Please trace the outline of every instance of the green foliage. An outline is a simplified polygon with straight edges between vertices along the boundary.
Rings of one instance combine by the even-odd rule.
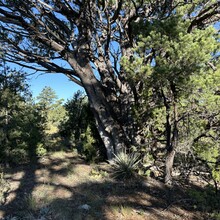
[[[187,29],[190,21],[182,18],[181,10],[177,10],[177,12],[164,20],[157,19],[150,21],[141,22],[136,24],[140,32],[137,42],[137,46],[134,50],[134,56],[132,60],[126,57],[122,57],[121,64],[131,78],[131,80],[138,83],[140,80],[145,84],[141,94],[147,104],[151,101],[150,96],[154,95],[154,102],[160,99],[160,103],[154,103],[161,106],[161,88],[167,96],[171,96],[170,84],[174,84],[178,93],[178,98],[184,93],[185,95],[191,93],[190,87],[191,89],[190,77],[200,75],[203,71],[207,71],[207,63],[212,59],[213,53],[220,46],[216,39],[217,31],[215,28],[211,27],[204,29],[197,29],[188,34]],[[140,108],[144,108],[141,104]]]
[[[200,158],[206,163],[203,165],[207,165],[208,169],[209,168],[208,172],[209,172],[212,178],[216,183],[220,183],[220,171],[219,158],[220,146],[218,142],[214,141],[210,138],[201,138],[194,147],[195,147],[195,151],[199,158]]]
[[[195,205],[194,205],[196,209],[198,208],[201,210],[205,212],[212,212],[219,211],[219,208],[220,198],[219,194],[216,194],[214,188],[211,186],[206,187],[203,191],[198,191],[200,190],[193,189],[188,192],[191,198],[192,197],[194,199],[195,203]]]
[[[213,179],[219,184],[220,182],[220,165],[216,165],[213,169],[212,167],[212,171],[211,171]]]
[[[91,170],[90,175],[90,176],[94,177],[96,179],[102,178],[106,178],[109,177],[109,174],[105,171],[101,169],[97,168],[99,167],[95,167]]]
[[[7,156],[9,158],[9,162],[15,165],[24,164],[28,162],[29,162],[29,158],[30,160],[27,150],[20,148],[21,149],[17,148],[14,148],[16,149],[12,149]]]
[[[85,132],[81,134],[81,143],[83,150],[82,152],[85,156],[88,161],[92,161],[93,162],[97,159],[99,155],[98,154],[97,147],[95,145],[96,141],[93,136],[92,133],[91,128],[88,126]]]
[[[64,99],[58,99],[58,98],[54,90],[50,87],[45,86],[43,89],[40,93],[37,98],[37,105],[42,115],[46,120],[46,125],[48,130],[49,129],[50,131],[50,126],[53,126],[57,128],[64,119],[65,119],[66,113],[65,109],[62,104],[63,100]]]
[[[57,96],[54,90],[50,87],[46,87],[48,86],[44,87],[42,91],[40,93],[37,98],[38,102],[38,104],[42,109],[46,111],[54,107],[52,106],[54,105],[56,100],[57,100]]]
[[[64,139],[68,140],[68,145],[75,147],[79,151],[77,152],[84,155],[88,161],[94,161],[98,159],[103,158],[105,155],[104,147],[101,139],[97,130],[94,118],[89,106],[88,100],[86,96],[82,92],[78,91],[79,92],[75,93],[73,99],[68,101],[65,105],[65,109],[67,113],[67,117],[63,121],[59,127],[61,135]]]
[[[13,164],[26,162],[30,159],[35,156],[36,144],[42,140],[42,118],[38,113],[35,105],[33,104],[26,80],[23,73],[13,71],[6,67],[1,70],[0,79],[0,145],[0,163],[13,163]]]
[[[130,154],[124,153],[125,152],[120,152],[117,156],[116,154],[112,161],[110,161],[110,163],[112,167],[112,174],[113,178],[126,180],[124,179],[130,179],[134,177],[137,173],[138,166],[140,162],[139,155],[134,153]]]
[[[220,84],[219,73],[219,60],[217,60],[219,48],[219,31],[211,25],[205,28],[196,28],[191,31],[187,31],[191,21],[188,17],[189,10],[195,10],[189,5],[183,5],[176,8],[175,13],[163,19],[155,18],[151,20],[143,20],[133,23],[133,27],[136,31],[136,47],[132,49],[134,53],[133,57],[122,57],[121,64],[125,70],[132,85],[142,83],[141,89],[137,88],[140,104],[137,102],[133,108],[134,117],[139,127],[143,128],[144,134],[146,138],[146,149],[151,150],[158,161],[164,160],[166,145],[174,146],[173,139],[174,130],[176,129],[178,137],[175,144],[178,157],[174,164],[183,170],[186,168],[186,163],[191,163],[189,167],[193,167],[199,161],[192,160],[194,154],[204,161],[203,166],[196,168],[205,170],[209,167],[208,171],[215,181],[219,182],[219,171],[218,167],[219,155],[219,125],[220,117],[219,106],[220,102],[219,89]],[[212,63],[215,67],[215,71],[207,64]],[[174,116],[174,106],[176,111]],[[205,136],[205,141],[201,138]]]
[[[38,208],[38,202],[36,198],[32,195],[31,194],[27,194],[26,196],[25,194],[24,201],[23,200],[24,204],[23,205],[25,206],[26,210],[30,211],[28,212],[33,212],[37,210]]]
[[[80,140],[80,136],[87,128],[88,124],[93,123],[94,123],[92,117],[89,107],[87,98],[86,97],[82,92],[78,91],[79,92],[76,92],[71,100],[68,100],[64,107],[67,112],[67,117],[65,121],[64,119],[60,127],[62,136],[67,138],[71,141],[72,141],[73,146],[75,144],[77,145]]]
[[[36,155],[39,157],[45,156],[47,154],[47,150],[46,149],[42,143],[39,143],[37,146],[36,151]]]
[[[157,20],[156,21],[142,24],[144,29],[139,37],[138,46],[135,48],[136,56],[133,62],[128,61],[125,57],[122,60],[122,64],[128,73],[132,74],[132,78],[142,77],[147,80],[152,80],[156,85],[160,85],[166,86],[171,79],[178,87],[182,87],[186,85],[190,75],[197,74],[204,68],[206,63],[211,59],[211,55],[218,47],[218,43],[213,36],[218,32],[212,26],[204,30],[195,30],[191,33],[187,33],[188,21],[183,20],[182,17],[177,14],[163,21]],[[152,50],[155,51],[154,60],[146,64],[147,57],[152,53]]]
[[[213,212],[210,216],[211,216],[211,219],[218,220],[220,220],[220,212],[218,211]]]
[[[144,146],[137,147],[133,146],[130,150],[132,152],[131,155],[139,155],[138,170],[138,174],[142,176],[150,176],[151,172],[150,168],[154,163],[155,161],[153,156],[149,150],[148,146],[146,145],[142,145]]]
[[[220,80],[219,79],[219,70],[214,72],[204,73],[202,77],[192,78],[195,89],[199,91],[199,93],[189,96],[189,103],[193,103],[193,111],[197,113],[191,115],[190,121],[190,125],[191,129],[190,134],[196,140],[193,144],[193,149],[195,153],[199,158],[203,160],[203,165],[209,168],[208,171],[210,175],[214,181],[219,182],[219,155],[220,149],[219,130],[219,126],[220,116],[219,111],[220,97],[218,94]]]
[[[44,154],[46,150],[50,151],[54,151],[63,148],[63,144],[60,137],[59,128],[62,122],[66,120],[66,111],[63,105],[63,100],[58,98],[54,90],[50,87],[45,86],[43,89],[40,93],[37,98],[37,102],[36,104],[41,115],[45,120],[43,124],[44,130],[44,147],[40,149],[41,153],[39,154]]]
[[[207,161],[210,165],[211,166],[213,166],[217,160],[219,155],[219,146],[215,146],[215,143],[209,139],[207,138],[201,138],[197,146],[195,144],[195,151],[200,158]]]

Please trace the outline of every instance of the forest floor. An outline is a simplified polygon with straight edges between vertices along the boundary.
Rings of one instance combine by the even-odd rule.
[[[181,186],[176,185],[171,188],[167,187],[160,181],[150,178],[143,178],[127,182],[121,182],[112,179],[109,174],[109,165],[104,163],[96,165],[87,164],[83,159],[78,157],[76,153],[68,152],[56,152],[39,159],[35,165],[18,166],[12,169],[6,169],[4,178],[8,184],[8,188],[1,199],[0,212],[0,219],[17,220],[19,219],[58,220],[153,220],[161,219],[174,220],[184,220],[215,219],[207,217],[205,212],[198,209],[193,200],[188,196],[189,187],[195,189],[199,186]]]

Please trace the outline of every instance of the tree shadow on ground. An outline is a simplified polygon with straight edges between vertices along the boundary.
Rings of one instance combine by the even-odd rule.
[[[21,169],[17,168],[13,172],[23,171],[23,176],[17,179],[12,177],[7,179],[10,181],[17,181],[18,187],[10,192],[10,196],[15,195],[4,206],[0,206],[0,211],[4,212],[2,217],[15,216],[19,219],[51,219],[56,220],[69,219],[78,220],[83,219],[87,220],[95,219],[99,220],[122,219],[130,220],[155,219],[180,219],[182,220],[187,219],[194,220],[205,219],[202,211],[198,209],[194,200],[188,196],[188,191],[183,187],[177,185],[171,188],[167,187],[161,182],[151,178],[145,179],[135,179],[129,182],[117,181],[108,177],[104,178],[96,177],[88,179],[79,179],[82,174],[77,172],[86,172],[85,176],[89,174],[89,170],[83,169],[91,167],[78,158],[69,154],[62,157],[53,157],[48,156],[45,160],[41,159],[34,164],[26,166]],[[195,186],[189,186],[196,191],[205,191],[205,189],[195,188]],[[77,170],[78,165],[84,166],[82,170]],[[47,170],[47,175],[44,179],[43,172]],[[67,174],[71,169],[71,175]]]
[[[38,158],[32,148],[30,158],[31,158],[30,163],[26,164],[22,164],[22,160],[21,163],[22,165],[13,166],[4,169],[5,177],[5,181],[11,186],[4,195],[3,201],[0,205],[0,219],[7,217],[8,218],[11,216],[16,216],[22,219],[30,211],[37,211],[37,203],[33,197],[33,193],[36,187],[43,185],[50,184],[50,180],[56,175],[63,177],[67,176],[70,171],[74,173],[74,166],[77,164],[85,164],[85,162],[80,159],[75,155],[68,153],[65,158],[53,157],[52,154],[46,157]],[[43,171],[47,171],[47,180],[41,180],[41,177],[46,173]],[[52,183],[51,185],[56,185],[56,183]],[[70,187],[68,190],[71,191]]]
[[[7,178],[6,179],[10,185],[11,180],[12,182],[13,180],[18,187],[16,187],[10,191],[9,190],[8,196],[10,196],[10,202],[0,205],[0,212],[4,213],[4,216],[10,216],[14,213],[21,213],[27,208],[25,202],[31,194],[36,184],[35,172],[38,166],[38,162],[36,159],[34,162],[28,165],[19,167],[14,167],[13,169],[13,173],[21,173],[15,179]],[[9,198],[6,198],[6,202],[7,200]]]
[[[171,189],[167,188],[162,184],[158,183],[139,183],[141,182],[127,184],[120,182],[105,181],[104,183],[90,182],[84,183],[72,188],[72,195],[70,198],[66,199],[59,198],[52,201],[49,205],[51,207],[52,213],[54,219],[101,219],[105,220],[114,219],[178,219],[190,219],[192,220],[201,219],[201,215],[197,216],[196,212],[193,208],[193,202],[184,191],[176,187]],[[59,187],[66,187],[64,186],[56,186]]]

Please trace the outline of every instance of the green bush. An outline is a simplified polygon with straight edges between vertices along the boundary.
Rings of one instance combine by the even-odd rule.
[[[28,162],[29,160],[28,154],[26,150],[24,149],[17,148],[12,150],[9,153],[10,163],[18,165],[19,164],[23,164]]]
[[[99,154],[95,145],[96,143],[96,141],[92,134],[92,132],[90,126],[88,126],[85,132],[86,133],[82,133],[81,136],[82,152],[84,156],[85,155],[87,161],[89,161],[94,162],[99,156]]]
[[[192,199],[193,197],[194,203],[194,207],[199,209],[205,212],[209,212],[214,213],[215,211],[219,211],[220,197],[220,195],[217,193],[216,195],[215,189],[211,186],[209,186],[202,191],[193,189],[189,191],[189,194]]]
[[[42,143],[40,144],[38,144],[36,151],[36,155],[39,157],[45,156],[47,152],[47,151],[44,147]]]
[[[218,186],[220,182],[220,166],[218,163],[219,157],[220,145],[212,140],[210,140],[207,138],[202,138],[195,146],[195,151],[199,158],[201,158],[203,161],[203,165],[205,165],[207,169],[207,170],[210,174],[211,179],[215,182],[216,188],[216,193],[218,190]]]
[[[129,179],[133,177],[137,174],[138,166],[140,162],[139,155],[134,153],[130,154],[127,154],[123,152],[122,152],[117,155],[116,154],[114,158],[111,162],[110,160],[110,163],[112,167],[112,174],[113,178],[118,179]]]

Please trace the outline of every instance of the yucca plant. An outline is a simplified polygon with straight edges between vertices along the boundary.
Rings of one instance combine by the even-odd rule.
[[[135,153],[128,154],[124,152],[120,152],[119,154],[115,155],[114,159],[110,162],[110,163],[112,167],[112,174],[113,178],[118,179],[129,179],[135,176],[138,166],[140,162],[139,155]]]

